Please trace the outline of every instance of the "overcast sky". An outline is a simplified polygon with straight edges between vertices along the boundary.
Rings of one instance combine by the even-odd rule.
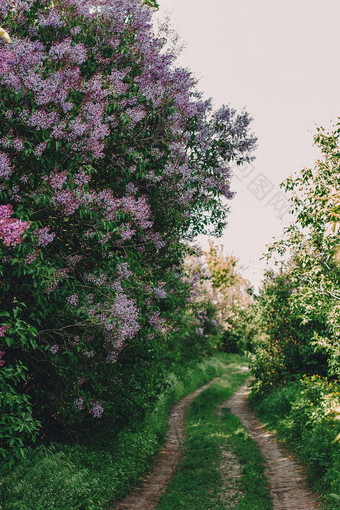
[[[319,153],[311,144],[316,125],[330,127],[340,114],[340,92],[339,40],[340,0],[287,0],[283,2],[274,0],[159,0],[160,6],[158,16],[170,15],[173,26],[186,46],[179,58],[179,65],[190,68],[200,80],[199,89],[212,98],[215,105],[228,104],[237,109],[246,108],[254,119],[253,130],[258,138],[258,146],[255,163],[233,179],[233,189],[238,193],[232,202],[228,226],[219,242],[224,245],[226,253],[234,253],[247,268],[244,273],[256,286],[260,282],[264,264],[259,262],[259,258],[274,236],[279,236],[283,226],[291,217],[285,210],[285,200],[280,193],[279,183],[294,172],[305,166],[312,166]]]

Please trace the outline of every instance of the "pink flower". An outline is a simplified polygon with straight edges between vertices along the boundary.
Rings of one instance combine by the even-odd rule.
[[[0,207],[0,238],[6,246],[16,246],[22,242],[22,235],[30,225],[30,222],[23,222],[20,220],[9,217],[12,215],[12,205],[4,205]]]
[[[0,208],[0,220],[4,220],[10,218],[13,212],[13,209],[11,205],[9,204],[5,205],[1,205]]]
[[[8,326],[6,325],[2,326],[0,328],[0,337],[3,337],[5,334],[8,328]]]
[[[40,253],[40,250],[36,250],[32,253],[27,255],[25,259],[25,263],[28,264],[32,264],[36,259]]]

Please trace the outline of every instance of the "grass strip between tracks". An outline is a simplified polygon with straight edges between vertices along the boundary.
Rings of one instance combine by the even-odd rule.
[[[178,470],[166,493],[157,507],[157,510],[225,510],[228,506],[223,495],[223,481],[220,467],[223,448],[228,448],[236,457],[241,469],[241,476],[238,480],[236,489],[237,495],[231,498],[230,508],[242,510],[272,510],[272,504],[263,467],[263,462],[256,445],[238,419],[227,410],[223,410],[221,418],[217,415],[217,407],[229,398],[244,381],[248,376],[248,372],[240,370],[244,365],[235,362],[229,366],[226,375],[196,398],[187,411],[186,434],[183,457]]]

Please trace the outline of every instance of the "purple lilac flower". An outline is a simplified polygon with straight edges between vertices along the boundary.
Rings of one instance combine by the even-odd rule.
[[[73,182],[79,186],[83,186],[88,183],[91,179],[91,176],[87,174],[86,174],[84,170],[80,170],[79,172],[73,175]]]
[[[25,263],[28,264],[32,264],[36,259],[40,253],[40,250],[36,250],[32,253],[27,255],[25,259]]]
[[[57,43],[53,46],[51,48],[49,52],[50,57],[57,59],[62,59],[64,58],[68,60],[77,64],[81,64],[85,61],[87,56],[87,52],[83,44],[76,44],[72,45],[72,39],[67,39],[59,43]]]
[[[95,352],[93,351],[84,350],[83,353],[84,356],[88,358],[88,359],[93,357],[95,354]]]
[[[78,411],[84,410],[85,408],[84,402],[84,398],[83,397],[79,397],[74,400],[73,405],[77,410]]]
[[[71,189],[67,189],[65,190],[58,190],[52,198],[51,202],[54,206],[62,209],[66,216],[70,216],[76,211],[80,204],[79,200],[75,196]]]
[[[104,411],[104,409],[100,404],[99,402],[94,402],[90,411],[91,415],[92,413],[95,418],[101,418],[102,415]]]
[[[81,27],[79,26],[74,26],[76,27],[72,27],[70,31],[71,35],[75,36],[79,34],[81,31]]]
[[[51,349],[49,349],[52,354],[56,354],[59,350],[59,346],[56,344],[53,345],[49,348]]]
[[[38,245],[41,246],[45,247],[46,246],[53,241],[55,237],[55,232],[49,233],[50,227],[48,226],[46,227],[42,228],[34,231],[34,235],[36,239]]]
[[[126,185],[126,192],[129,194],[133,195],[137,193],[138,192],[138,188],[136,187],[134,183],[131,182]]]
[[[23,142],[22,140],[18,138],[14,138],[12,144],[13,148],[17,151],[19,152],[23,150]]]
[[[79,299],[78,294],[74,293],[74,294],[68,297],[67,300],[68,303],[73,306],[78,306],[79,302]]]
[[[0,75],[4,74],[9,70],[13,63],[14,59],[14,55],[13,51],[6,48],[6,50],[1,44],[0,49]]]
[[[128,279],[131,275],[132,277],[133,273],[129,268],[129,264],[127,263],[121,263],[117,265],[116,269],[120,279]]]
[[[12,206],[9,204],[5,205],[1,205],[0,208],[0,220],[4,220],[10,218],[13,212]]]
[[[8,154],[0,152],[0,177],[7,180],[11,175],[13,170],[10,161]]]
[[[64,183],[66,182],[67,178],[67,171],[60,172],[54,171],[50,176],[50,183],[51,187],[55,190],[59,190],[62,189]]]
[[[38,157],[40,157],[46,148],[47,147],[47,143],[46,142],[42,142],[37,145],[35,149],[35,155]]]
[[[156,311],[150,314],[150,316],[149,321],[150,325],[154,327],[157,330],[161,332],[165,324],[165,319],[161,318],[160,312],[158,311]]]
[[[163,287],[164,287],[164,284],[160,284],[159,286],[154,289],[154,293],[157,298],[160,299],[165,299],[167,296],[168,295],[166,291]]]
[[[130,223],[126,223],[128,224],[123,225],[121,229],[121,236],[124,241],[131,239],[135,234],[136,232],[137,231],[132,228]]]
[[[0,337],[3,337],[5,334],[8,328],[8,326],[6,325],[2,326],[0,326]]]
[[[23,241],[21,236],[29,226],[31,222],[23,222],[17,219],[11,218],[10,217],[12,213],[12,205],[4,205],[0,207],[0,240],[2,240],[6,246],[16,246]]]
[[[57,13],[55,9],[51,9],[47,16],[46,15],[40,14],[38,19],[39,21],[39,25],[42,27],[51,27],[55,29],[62,28],[65,24],[65,23],[61,18],[61,16]]]
[[[11,196],[12,201],[20,202],[22,201],[22,197],[19,194],[20,189],[19,186],[13,186],[9,192],[10,198]]]

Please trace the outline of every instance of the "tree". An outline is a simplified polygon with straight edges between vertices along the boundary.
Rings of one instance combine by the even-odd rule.
[[[313,141],[321,150],[322,157],[316,162],[314,169],[304,169],[297,175],[286,180],[283,186],[290,195],[295,222],[285,230],[283,238],[272,245],[269,250],[269,256],[289,253],[289,257],[285,262],[281,262],[281,272],[277,275],[269,274],[258,300],[264,337],[254,346],[257,352],[254,367],[255,372],[262,381],[271,379],[273,384],[284,381],[286,377],[307,373],[326,375],[330,377],[340,377],[340,367],[339,331],[340,323],[340,269],[337,259],[339,248],[339,163],[340,159],[339,140],[340,131],[338,123],[332,132],[326,132],[322,127],[318,129]]]

